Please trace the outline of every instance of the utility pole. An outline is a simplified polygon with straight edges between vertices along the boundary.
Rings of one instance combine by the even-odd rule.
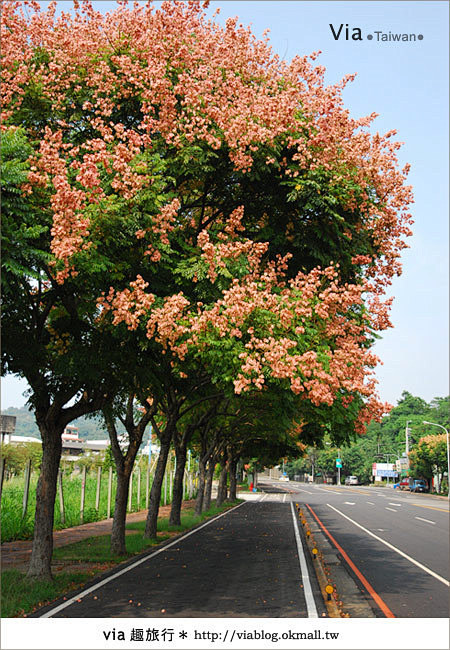
[[[337,468],[338,470],[338,479],[337,483],[339,487],[341,483],[340,477],[341,469],[341,452],[340,448],[338,448],[338,452],[339,464]]]
[[[411,421],[409,419],[406,423],[405,433],[406,453],[408,457],[409,451],[409,430],[408,426]]]

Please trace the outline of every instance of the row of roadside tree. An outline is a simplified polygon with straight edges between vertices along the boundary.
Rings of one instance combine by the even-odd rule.
[[[399,258],[410,232],[408,168],[399,169],[393,131],[383,135],[369,133],[375,115],[353,120],[343,105],[341,93],[352,77],[327,87],[316,54],[282,62],[271,50],[267,39],[259,40],[231,19],[222,27],[196,2],[123,6],[105,16],[85,0],[63,14],[53,2],[43,12],[37,3],[7,3],[2,10],[3,81],[2,85],[3,299],[3,370],[26,378],[30,387],[28,399],[41,434],[43,454],[37,492],[34,537],[28,576],[50,578],[54,505],[64,427],[80,416],[91,414],[103,419],[110,438],[118,479],[112,539],[114,553],[125,549],[124,527],[129,480],[146,427],[151,424],[160,448],[150,499],[145,536],[155,536],[162,481],[171,447],[176,455],[172,523],[178,523],[182,480],[190,445],[199,453],[199,506],[216,464],[220,464],[219,492],[229,482],[233,497],[237,462],[254,456],[264,465],[318,443],[327,435],[337,446],[362,433],[371,419],[380,419],[389,407],[378,400],[373,372],[378,360],[370,349],[379,332],[390,326],[385,289],[400,270]],[[129,443],[122,450],[118,437],[118,421],[125,427]]]

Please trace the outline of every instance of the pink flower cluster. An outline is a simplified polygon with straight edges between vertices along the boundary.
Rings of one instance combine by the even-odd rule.
[[[346,178],[350,187],[360,187],[340,197],[345,208],[367,211],[367,227],[382,255],[367,271],[380,291],[399,268],[398,258],[412,222],[406,208],[412,199],[411,190],[405,183],[408,167],[398,171],[396,154],[399,144],[390,140],[395,132],[372,136],[367,130],[377,115],[353,120],[343,106],[341,92],[355,75],[348,75],[338,85],[324,86],[324,68],[313,64],[318,52],[309,57],[294,57],[289,64],[273,54],[266,38],[259,40],[233,18],[222,27],[204,15],[200,2],[181,3],[165,2],[159,7],[121,4],[113,13],[101,14],[87,1],[77,4],[73,14],[63,12],[57,17],[55,2],[44,12],[36,1],[3,3],[1,21],[3,76],[1,87],[4,125],[21,106],[26,88],[37,81],[52,112],[64,116],[52,123],[53,134],[45,134],[36,167],[28,182],[53,184],[56,197],[54,208],[55,232],[53,251],[66,264],[89,236],[89,219],[79,216],[86,201],[99,200],[107,186],[131,201],[151,179],[152,174],[141,155],[152,148],[155,138],[163,138],[167,145],[182,148],[186,142],[203,141],[215,150],[226,146],[237,169],[251,169],[253,152],[262,144],[271,144],[280,136],[284,137],[300,170],[322,168],[331,172],[330,187]],[[79,146],[62,145],[70,130],[77,92],[86,98],[81,106],[91,135]],[[116,107],[131,98],[138,101],[141,119],[130,128],[111,119]],[[155,227],[164,238],[164,222],[170,228],[172,214],[163,210]],[[229,233],[239,227],[239,213],[229,219]],[[49,57],[45,64],[36,63],[36,47]],[[286,167],[279,172],[294,177],[300,172]],[[155,255],[157,246],[152,242],[148,255]],[[375,203],[369,198],[375,193],[381,199]],[[75,182],[69,170],[78,169]],[[47,145],[59,138],[59,147]],[[269,155],[267,164],[274,164]]]

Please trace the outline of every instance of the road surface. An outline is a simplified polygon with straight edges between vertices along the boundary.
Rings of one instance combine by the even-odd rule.
[[[133,568],[135,561],[125,568],[121,567],[108,577],[106,582],[100,579],[88,593],[83,592],[65,601],[59,601],[38,612],[34,616],[77,618],[124,617],[302,617],[315,618],[326,614],[313,568],[298,533],[298,518],[287,494],[274,494],[274,501],[258,501],[271,495],[257,494],[257,502],[247,502],[172,542],[159,551],[149,552],[146,559]]]
[[[449,543],[449,520],[448,501],[426,495],[403,492],[390,488],[314,485],[290,482],[283,484],[285,489],[292,491],[292,495],[311,512],[345,552],[391,611],[395,617],[448,617]],[[383,611],[378,611],[376,616],[383,616]],[[353,570],[348,566],[349,573],[354,575]],[[342,564],[349,566],[344,559]]]
[[[337,548],[343,565],[354,578],[354,566],[360,574],[355,580],[377,617],[448,617],[448,502],[427,496],[398,492],[388,488],[343,487],[294,483],[268,482],[263,493],[247,495],[251,500],[181,536],[163,547],[119,567],[78,593],[36,612],[35,617],[153,617],[271,617],[322,617],[325,612],[318,585],[296,521],[294,503],[308,510]]]

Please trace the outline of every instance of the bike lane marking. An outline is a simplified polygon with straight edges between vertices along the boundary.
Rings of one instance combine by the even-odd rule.
[[[307,608],[308,618],[318,618],[318,614],[312,590],[305,556],[302,542],[300,536],[297,519],[292,500],[290,504],[293,521],[294,530],[297,547],[302,579],[304,590],[304,595]]]
[[[59,612],[89,594],[115,579],[154,557],[164,552],[169,548],[177,544],[229,513],[244,505],[247,502],[243,502],[219,515],[209,520],[203,524],[181,536],[176,538],[170,543],[165,545],[159,549],[134,562],[123,569],[89,587],[71,598],[41,615],[40,618],[48,618]]]

